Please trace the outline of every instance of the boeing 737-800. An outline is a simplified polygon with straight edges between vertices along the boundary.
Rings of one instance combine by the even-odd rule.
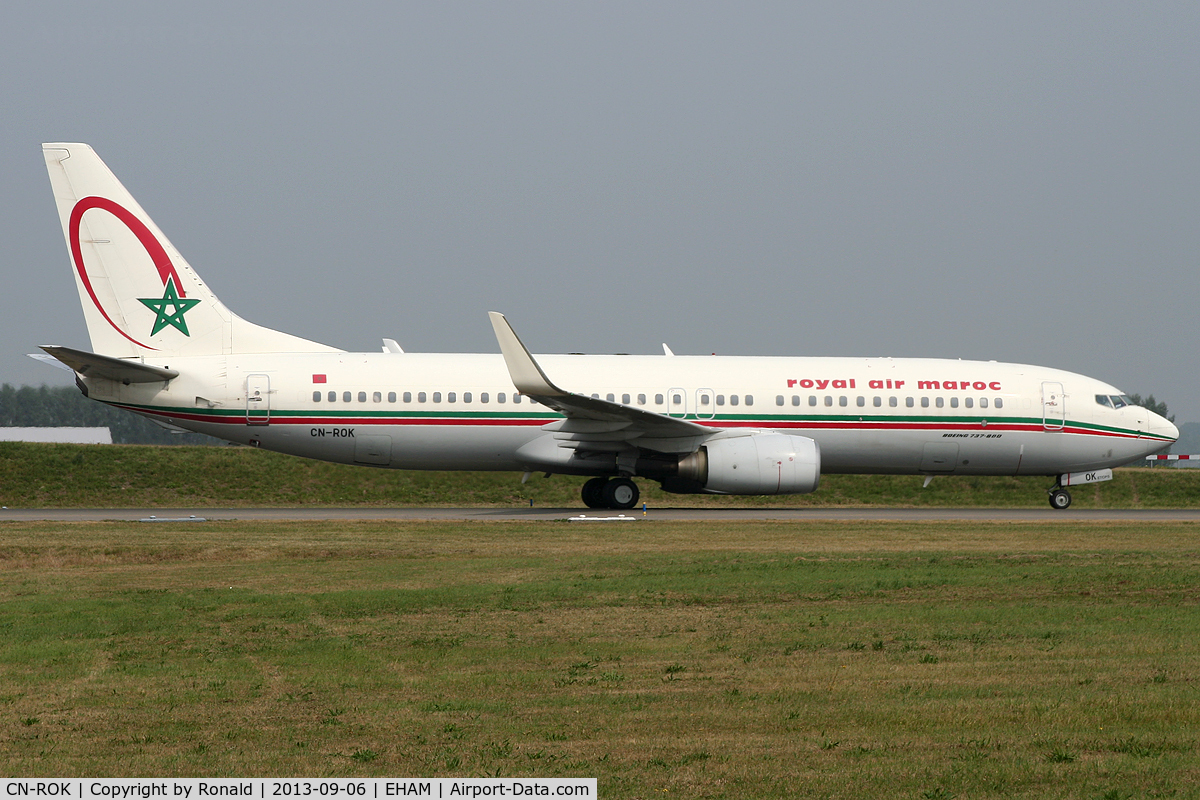
[[[41,348],[74,371],[80,391],[95,400],[150,417],[164,424],[258,447],[328,461],[403,469],[521,471],[594,476],[583,484],[583,501],[590,507],[631,508],[640,499],[635,476],[659,482],[668,492],[782,495],[815,491],[822,472],[936,475],[1051,475],[1050,505],[1066,509],[1071,500],[1067,486],[1111,478],[1111,468],[1165,448],[1179,436],[1173,423],[1132,403],[1120,390],[1102,381],[1060,370],[1018,364],[934,359],[676,356],[665,347],[662,356],[531,355],[502,314],[490,314],[500,354],[407,354],[389,339],[380,353],[347,352],[253,324],[234,314],[214,295],[88,145],[56,142],[42,145],[91,342],[91,351],[48,345]]]

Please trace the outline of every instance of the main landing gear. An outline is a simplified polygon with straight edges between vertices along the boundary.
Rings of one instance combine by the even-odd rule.
[[[1055,509],[1060,510],[1066,509],[1071,505],[1072,499],[1070,492],[1056,483],[1057,484],[1048,491],[1050,506]]]
[[[627,478],[620,478],[610,479],[602,477],[597,477],[589,480],[583,484],[581,492],[583,502],[590,508],[630,509],[634,507],[638,502],[640,495],[637,485]]]

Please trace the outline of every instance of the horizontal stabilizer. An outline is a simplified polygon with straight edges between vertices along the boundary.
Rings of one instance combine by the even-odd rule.
[[[55,358],[45,353],[29,353],[27,356],[49,366],[65,371],[74,373],[73,369]]]
[[[124,384],[161,382],[171,380],[179,375],[178,371],[149,365],[139,362],[116,358],[59,346],[39,346],[47,353],[81,375],[89,377],[101,377],[120,382]]]

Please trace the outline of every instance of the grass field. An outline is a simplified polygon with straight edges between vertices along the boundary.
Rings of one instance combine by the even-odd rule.
[[[582,507],[579,491],[583,478],[535,476],[523,485],[517,473],[458,473],[385,470],[312,461],[250,448],[68,445],[0,443],[0,507],[212,507],[321,505],[422,506],[509,506]],[[651,481],[639,481],[644,500],[652,507],[681,506],[810,506],[833,505],[1047,507],[1046,490],[1054,481],[1046,477],[937,477],[928,488],[922,488],[923,476],[822,475],[820,488],[813,494],[776,497],[729,497],[665,494]],[[1072,489],[1076,508],[1194,508],[1200,505],[1200,470],[1130,468],[1117,470],[1114,481]]]
[[[595,776],[603,797],[1111,798],[1200,796],[1200,613],[1200,524],[893,523],[638,523],[608,526],[561,523],[1,523],[0,532],[0,766],[10,776]]]

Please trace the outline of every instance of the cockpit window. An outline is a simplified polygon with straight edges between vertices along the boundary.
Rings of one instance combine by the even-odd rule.
[[[1113,396],[1110,398],[1114,408],[1118,409],[1132,404],[1127,396],[1121,395],[1123,396]]]
[[[1101,405],[1106,407],[1113,408],[1113,404],[1111,399],[1105,395],[1096,395],[1095,398],[1096,402]]]
[[[1135,405],[1134,401],[1130,396],[1126,395],[1121,395],[1120,399],[1124,405],[1128,405],[1131,406]]]

